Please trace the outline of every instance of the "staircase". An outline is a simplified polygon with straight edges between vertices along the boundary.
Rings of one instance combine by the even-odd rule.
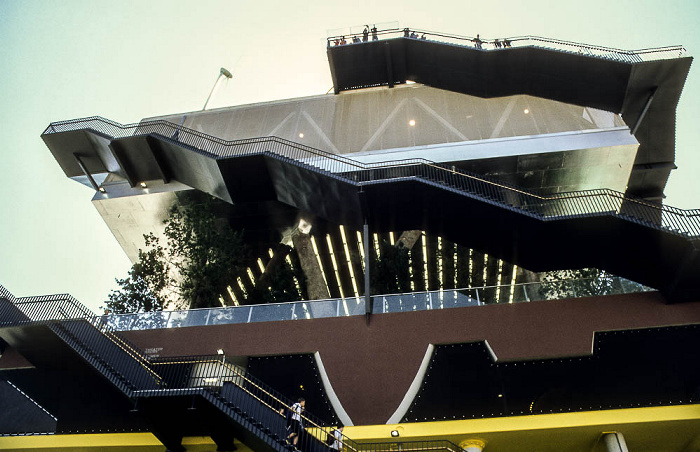
[[[126,126],[97,117],[53,123],[41,135],[58,160],[72,148],[66,142],[90,139],[96,156],[115,151],[122,163],[122,177],[134,181],[146,174],[161,174],[164,181],[176,180],[229,202],[257,199],[274,199],[338,223],[360,228],[366,218],[372,230],[423,229],[534,271],[543,271],[570,268],[595,267],[660,290],[670,302],[690,300],[700,297],[700,288],[694,280],[700,269],[700,209],[684,210],[635,198],[607,189],[581,191],[544,196],[493,179],[421,159],[415,159],[368,164],[274,137],[226,141],[164,121],[148,121]],[[213,170],[205,177],[192,173],[190,166],[179,164],[185,157]],[[152,168],[145,162],[143,152],[153,153]],[[71,178],[81,173],[65,170]]]
[[[227,431],[211,432],[212,439],[229,436],[230,442],[219,444],[219,450],[234,450],[231,432],[242,442],[255,450],[278,451],[293,451],[294,447],[288,443],[285,413],[292,405],[291,401],[239,367],[226,362],[223,355],[178,357],[150,361],[137,349],[103,324],[96,316],[70,318],[70,313],[90,312],[70,296],[33,297],[31,301],[17,300],[0,285],[0,336],[16,349],[32,348],[31,328],[44,325],[132,401],[137,410],[142,401],[156,410],[149,412],[159,420],[168,416],[183,417],[181,413],[165,411],[172,408],[171,400],[192,400],[192,410],[203,403],[208,406],[202,413],[215,413],[218,419],[209,423],[221,426]],[[318,452],[330,450],[326,440],[332,430],[317,418],[304,411],[302,415],[304,430],[300,432],[296,447],[299,451]],[[152,429],[154,433],[170,451],[185,450],[180,443],[183,432],[173,431],[165,432]],[[369,451],[375,450],[343,437],[344,450]],[[457,445],[445,448],[443,442],[436,443],[428,449],[458,452]],[[384,450],[382,445],[377,445],[376,450]],[[25,334],[13,334],[23,329]]]

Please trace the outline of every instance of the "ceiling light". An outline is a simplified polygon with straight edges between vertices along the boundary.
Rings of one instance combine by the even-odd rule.
[[[304,138],[304,133],[300,133],[298,134],[299,138]]]
[[[146,182],[140,182],[139,186],[140,185],[143,188],[147,188],[147,186]]]
[[[414,125],[415,127],[416,121],[412,119],[409,121],[409,125],[413,127]]]
[[[527,109],[524,109],[524,114],[529,114],[530,110],[529,112],[529,109],[525,108]]]
[[[399,431],[397,430],[392,430],[391,432],[391,436],[394,437],[399,437],[400,435],[399,436]]]
[[[224,353],[223,349],[217,349],[217,354],[220,355],[224,355]]]
[[[102,193],[106,193],[106,189],[104,187],[100,187],[99,186],[98,191]]]

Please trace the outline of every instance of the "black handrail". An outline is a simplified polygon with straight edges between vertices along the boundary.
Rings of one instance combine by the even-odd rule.
[[[190,356],[159,358],[151,360],[154,368],[163,378],[171,392],[181,390],[185,392],[192,388],[201,387],[215,394],[222,393],[225,383],[232,383],[244,392],[238,396],[255,399],[260,405],[268,409],[267,418],[272,414],[273,422],[283,420],[286,411],[291,409],[295,402],[252,375],[245,369],[227,362],[225,355],[203,355],[201,356]],[[334,428],[306,410],[301,415],[305,429],[316,440],[325,441],[328,435],[332,435]],[[343,436],[343,444],[350,450],[357,451],[359,446],[349,438]],[[308,437],[305,441],[312,440]],[[298,448],[304,450],[303,446]]]
[[[418,179],[429,184],[479,199],[547,221],[570,218],[575,216],[608,215],[639,223],[655,229],[686,237],[700,237],[700,209],[685,210],[628,196],[610,189],[597,189],[564,193],[545,196],[486,177],[423,159],[408,159],[367,164],[356,161],[341,155],[331,153],[275,137],[267,137],[228,141],[163,120],[145,121],[137,124],[123,125],[96,116],[87,118],[50,123],[43,135],[79,130],[90,131],[114,139],[131,136],[155,134],[188,147],[211,158],[220,159],[248,155],[267,155],[358,186],[400,179]]]
[[[160,377],[151,371],[147,360],[132,343],[115,333],[114,328],[104,321],[103,316],[98,316],[72,296],[67,294],[57,294],[55,295],[15,298],[10,295],[5,297],[12,303],[0,305],[0,325],[45,324],[54,330],[62,338],[72,342],[72,346],[82,347],[82,351],[89,355],[100,352],[93,349],[76,335],[83,334],[89,334],[94,331],[108,339],[110,343],[121,350],[121,355],[117,356],[112,353],[110,358],[117,359],[117,366],[131,360],[137,362],[142,372],[148,373],[156,385],[160,385]],[[72,327],[73,331],[66,330],[67,325]],[[1,285],[4,293],[10,294]]]
[[[631,50],[627,50],[544,37],[531,35],[508,37],[489,38],[454,34],[413,28],[378,30],[376,34],[380,40],[387,39],[404,38],[435,41],[446,44],[474,47],[479,50],[501,50],[511,47],[522,47],[531,46],[572,53],[629,63],[667,59],[672,59],[686,56],[686,49],[679,45]],[[362,39],[353,41],[353,38],[363,38],[361,33],[351,33],[340,36],[332,36],[327,38],[327,47],[338,47],[337,42],[345,37],[346,43],[339,46],[363,44]],[[493,46],[487,49],[485,45]]]

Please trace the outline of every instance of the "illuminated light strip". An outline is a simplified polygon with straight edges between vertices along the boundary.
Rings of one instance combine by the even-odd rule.
[[[298,292],[298,294],[301,299],[302,291],[302,290],[299,282],[296,276],[293,274],[292,276],[294,282]],[[293,273],[294,273],[295,270],[291,259],[289,255],[288,254],[285,258],[286,263],[287,262],[291,269]],[[270,290],[271,292],[271,288],[270,286]]]
[[[485,253],[484,254],[484,260],[483,279],[483,285],[485,286],[487,285],[488,267],[488,263],[489,255]]]
[[[315,239],[313,235],[311,235],[310,238],[312,245],[313,250],[319,266],[320,271],[327,288],[328,292],[329,296],[330,294],[330,290],[326,276],[323,267],[319,254]]]
[[[229,295],[232,299],[233,300],[234,306],[239,306],[240,304],[231,287],[232,286],[227,286],[227,291]]]
[[[473,269],[473,249],[469,249],[469,274],[468,281],[469,287],[472,287],[473,283],[473,277],[472,279]]]
[[[381,258],[380,249],[378,234],[374,233],[373,236],[375,251],[376,249],[377,258]]]
[[[221,307],[226,307],[225,301],[222,295],[219,295],[219,300]]]
[[[389,232],[390,243],[393,247],[395,244],[394,234],[393,232]]]
[[[248,267],[247,270],[248,277],[250,278],[251,282],[253,285],[254,287],[256,284],[256,282],[252,271],[250,267]]]
[[[515,286],[517,277],[517,269],[518,269],[517,265],[513,265],[512,272],[512,276],[510,286],[511,287],[510,292],[509,303],[513,303],[514,299]]]
[[[359,299],[359,293],[350,254],[345,232],[344,228],[341,224],[339,228],[340,229],[341,237],[346,258],[348,266],[352,284],[353,289],[355,297]],[[343,302],[347,311],[347,306],[344,299]]]
[[[443,252],[442,243],[442,239],[439,235],[437,240],[438,254],[438,273],[439,285],[442,290],[443,286],[443,259],[442,250]]]
[[[247,297],[248,295],[244,285],[241,278],[239,277],[237,277],[237,282],[242,292],[247,299]]]
[[[496,286],[497,284],[496,295],[496,301],[497,303],[500,299],[501,286],[502,278],[503,262],[500,258],[498,261],[498,272],[497,281]]]
[[[338,268],[333,247],[331,237],[327,233],[326,238],[333,267],[336,279],[340,292],[341,298],[345,298],[344,292],[342,286]]]
[[[263,273],[264,275],[265,270],[265,266],[264,266],[262,261],[260,257],[259,259],[258,257],[257,262],[262,274]]]
[[[269,251],[269,255],[271,259],[274,257],[274,253],[272,249],[273,248],[269,248],[268,253]]]
[[[362,234],[358,231],[356,231],[357,235],[358,247],[361,257],[361,265],[364,272],[365,270],[365,258],[363,241]]]
[[[409,263],[408,261],[409,267],[409,271],[410,285],[411,291],[415,291],[415,285],[413,271],[413,263],[412,256],[413,250],[409,250]]]
[[[425,287],[427,291],[429,289],[428,278],[428,263],[427,254],[427,242],[426,238],[425,231],[422,231],[422,235],[421,237],[422,241],[423,263],[424,271]]]
[[[457,288],[458,286],[458,247],[455,243],[454,248],[454,287]]]

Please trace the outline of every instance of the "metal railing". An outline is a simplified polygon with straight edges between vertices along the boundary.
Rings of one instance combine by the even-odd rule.
[[[16,299],[0,285],[0,325],[46,323],[55,330],[56,334],[77,350],[82,349],[81,355],[130,397],[201,395],[230,416],[237,420],[246,428],[258,430],[262,439],[278,450],[284,450],[294,439],[289,437],[287,413],[292,409],[294,402],[238,366],[228,363],[224,355],[194,356],[165,358],[149,361],[135,348],[130,353],[115,355],[114,346],[120,347],[107,327],[94,328],[93,316],[88,309],[72,297],[59,295],[26,299]],[[318,452],[329,450],[327,439],[334,436],[334,427],[306,411],[300,413],[301,425],[295,445],[300,450]],[[342,434],[340,449],[357,452],[375,450],[356,443]],[[17,308],[10,312],[7,305],[22,306],[25,314],[21,317],[16,316]],[[444,450],[437,447],[422,450]],[[96,325],[104,325],[99,320]],[[9,321],[8,313],[13,315]]]
[[[252,375],[245,369],[227,362],[225,355],[195,356],[160,358],[152,360],[153,367],[163,378],[170,392],[188,393],[194,388],[203,389],[220,399],[224,399],[235,406],[244,408],[246,413],[260,423],[259,428],[266,428],[268,433],[284,439],[287,433],[286,414],[292,407],[295,402]],[[335,428],[304,409],[301,417],[305,432],[300,435],[298,450],[308,450],[324,443]],[[344,436],[343,443],[346,449],[354,451],[358,450],[356,443]],[[229,384],[237,388],[229,388]]]
[[[14,326],[26,324],[46,324],[74,348],[93,364],[98,363],[101,371],[113,373],[118,369],[123,369],[134,361],[139,367],[133,370],[133,375],[144,373],[150,377],[142,382],[160,384],[159,377],[152,372],[147,361],[133,344],[113,332],[115,331],[109,323],[105,323],[103,317],[95,314],[71,295],[67,294],[15,298],[0,285],[0,292],[10,302],[0,304],[0,326]],[[99,344],[88,344],[84,339],[93,333],[108,340]],[[103,360],[103,356],[110,347],[117,347],[109,354],[110,364]],[[123,381],[122,377],[117,377],[117,381]],[[120,376],[124,373],[116,371]]]
[[[400,180],[413,179],[547,221],[570,218],[576,216],[609,215],[685,237],[700,237],[700,209],[685,210],[626,196],[622,193],[607,189],[600,189],[572,192],[543,196],[497,180],[422,159],[411,159],[372,163],[361,163],[346,157],[275,137],[268,137],[229,141],[224,140],[162,120],[142,122],[138,124],[124,125],[98,117],[87,118],[51,123],[44,132],[45,135],[63,132],[80,130],[91,131],[111,139],[152,134],[188,146],[194,151],[216,159],[256,155],[266,155],[357,186]]]
[[[358,452],[445,452],[464,452],[464,449],[449,441],[445,440],[434,440],[432,441],[410,441],[400,442],[362,443],[358,444]]]
[[[536,36],[496,37],[485,38],[474,36],[467,36],[410,28],[377,30],[376,40],[403,38],[425,40],[473,48],[484,51],[501,51],[509,48],[526,47],[537,47],[552,50],[628,63],[680,58],[687,56],[686,48],[678,45],[634,50],[626,50]],[[327,47],[346,45],[360,45],[365,42],[363,33],[357,32],[327,37]],[[366,41],[372,41],[372,34]],[[345,38],[345,44],[341,40]]]
[[[643,292],[654,290],[640,284],[618,277],[607,277],[603,280],[593,279],[576,279],[466,288],[392,294],[372,295],[372,313],[376,314],[430,310],[513,303],[592,296]],[[102,321],[116,331],[146,330],[198,326],[341,317],[365,315],[365,297],[347,297],[334,299],[212,308],[105,315]],[[598,282],[605,286],[603,293],[596,293]]]

